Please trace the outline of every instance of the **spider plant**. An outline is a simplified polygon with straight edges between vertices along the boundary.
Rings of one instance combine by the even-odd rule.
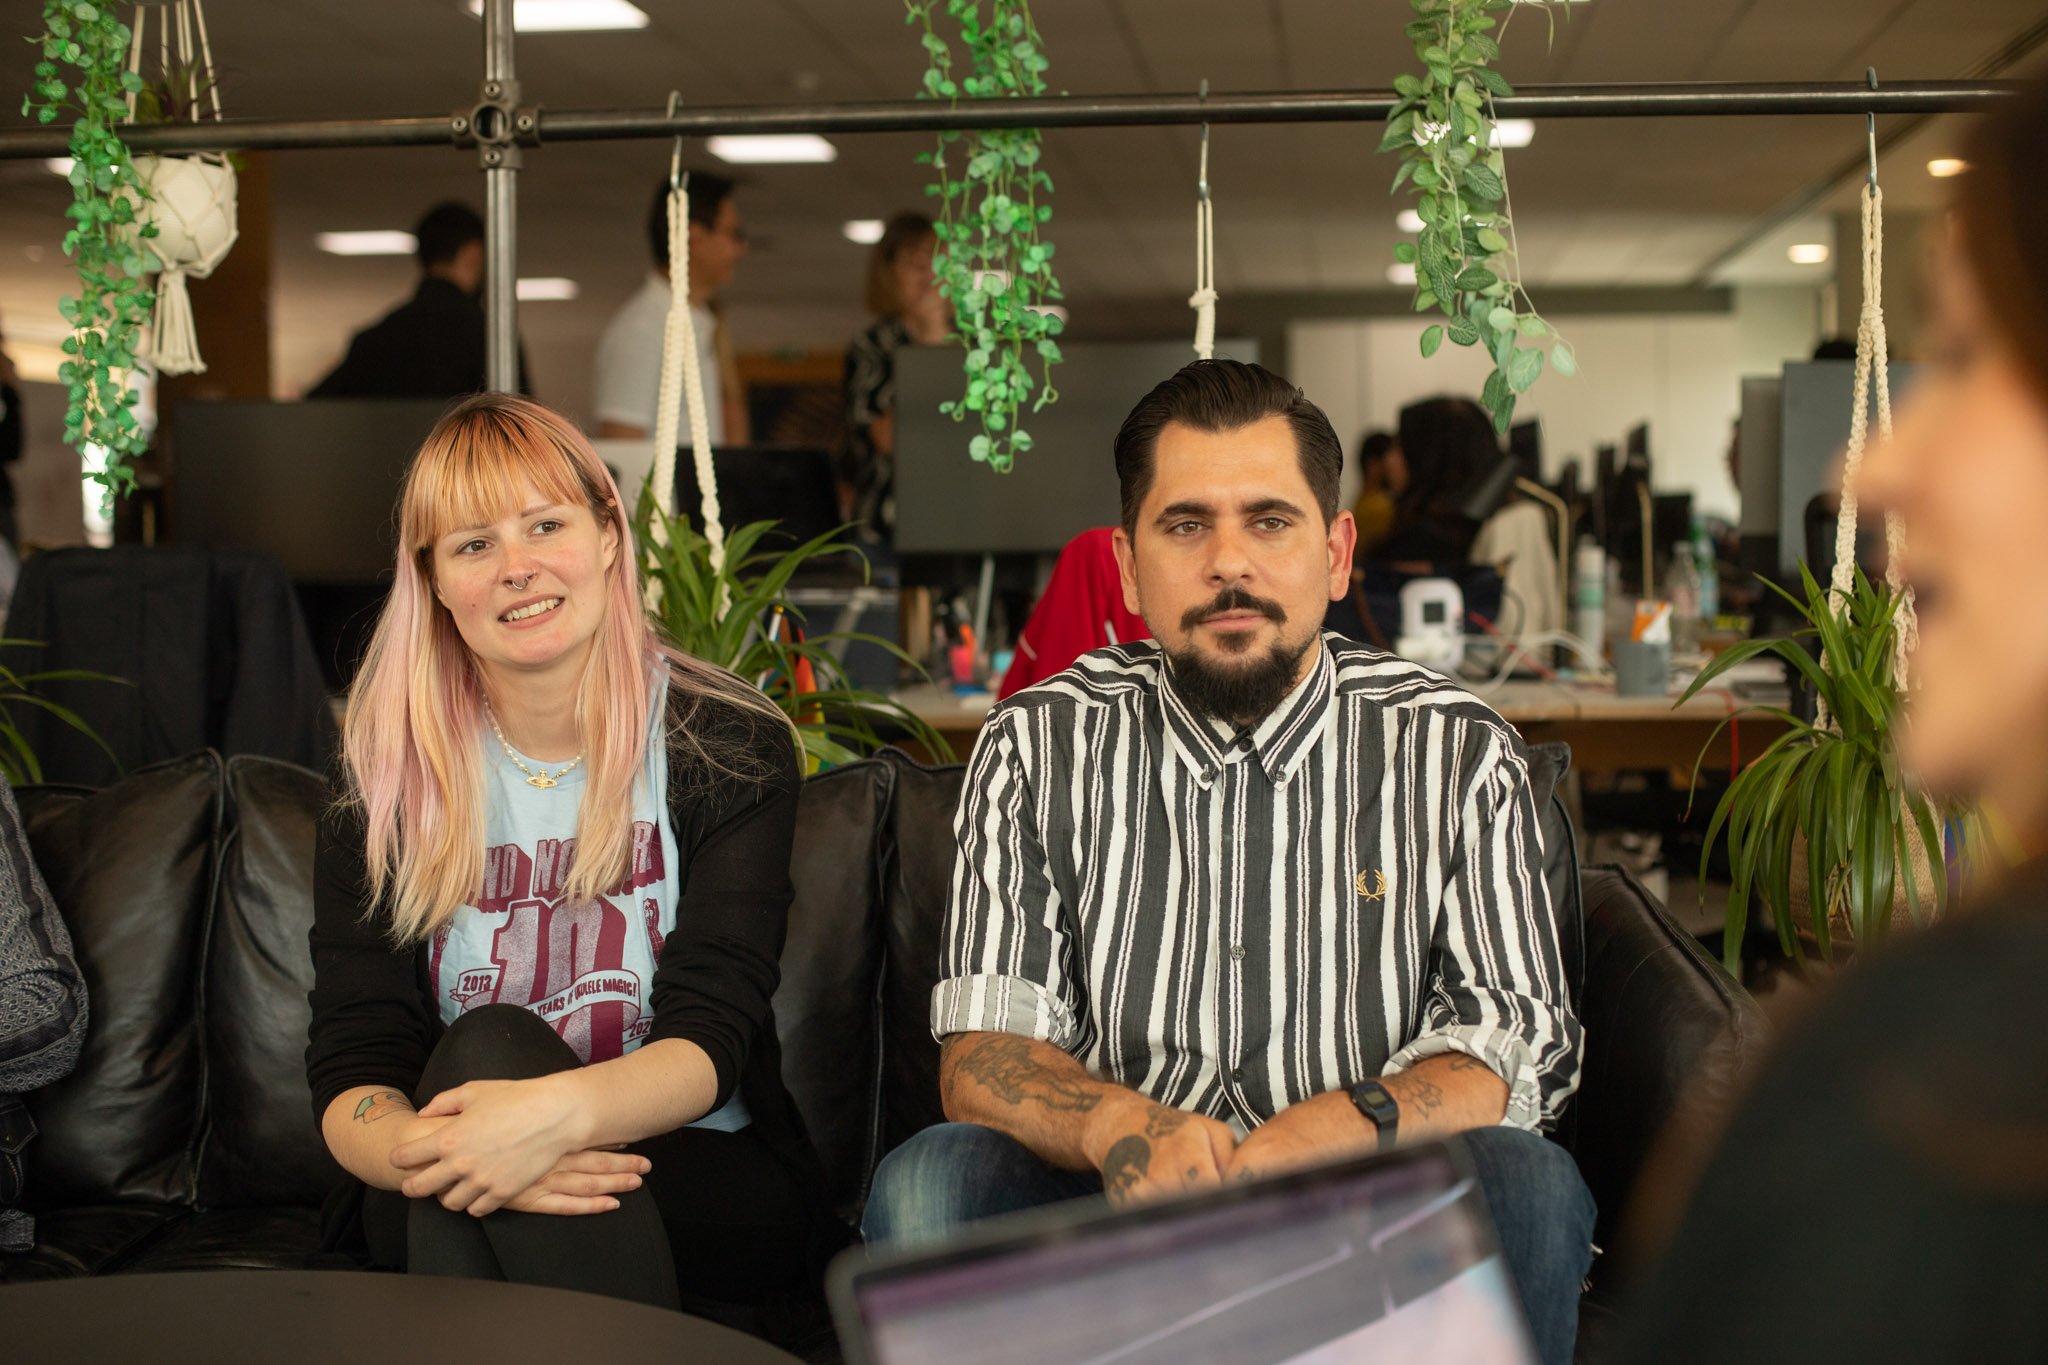
[[[953,758],[951,747],[929,724],[884,694],[852,687],[832,646],[865,643],[882,649],[901,663],[918,665],[893,642],[861,632],[840,632],[803,636],[804,613],[790,601],[788,589],[794,575],[816,560],[851,554],[866,568],[865,556],[843,538],[852,527],[839,528],[787,549],[771,542],[779,523],[764,520],[733,529],[726,538],[724,565],[714,570],[708,541],[684,517],[667,516],[657,507],[650,487],[643,487],[634,522],[645,576],[661,585],[656,615],[676,647],[756,683],[792,718],[809,769],[852,762],[887,745],[889,732],[905,733],[941,762]],[[656,517],[664,522],[666,544],[652,534]]]
[[[33,689],[44,683],[63,681],[99,681],[126,684],[126,680],[84,669],[51,669],[19,674],[5,662],[0,660],[0,770],[11,787],[43,781],[42,765],[16,723],[13,709],[17,704],[41,708],[86,736],[119,766],[119,759],[89,723],[72,710],[36,693]],[[0,650],[15,648],[43,648],[43,642],[0,638]]]
[[[1781,657],[1817,692],[1822,720],[1806,722],[1777,707],[1748,707],[1734,715],[1771,714],[1789,729],[1732,780],[1713,813],[1702,853],[1701,882],[1716,838],[1726,833],[1732,882],[1727,908],[1724,959],[1731,973],[1737,970],[1752,894],[1765,901],[1785,954],[1804,967],[1803,931],[1809,931],[1823,962],[1830,960],[1835,927],[1844,926],[1859,949],[1883,941],[1901,901],[1915,923],[1924,923],[1946,909],[1947,893],[1941,830],[1942,812],[1902,777],[1894,743],[1902,690],[1894,668],[1898,599],[1884,584],[1874,584],[1858,569],[1843,612],[1802,564],[1803,600],[1771,583],[1806,623],[1792,636],[1743,642],[1717,656],[1684,693],[1683,702],[1735,666],[1763,654]],[[1800,924],[1792,889],[1798,871],[1808,878],[1807,924]],[[1914,864],[1923,853],[1932,893],[1923,895]],[[1823,657],[1817,661],[1802,642],[1818,639]]]

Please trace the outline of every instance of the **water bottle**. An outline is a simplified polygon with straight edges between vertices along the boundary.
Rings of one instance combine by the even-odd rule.
[[[1607,567],[1606,556],[1592,536],[1584,536],[1578,545],[1574,561],[1573,631],[1584,643],[1588,657],[1567,660],[1574,668],[1591,668],[1597,666],[1604,649]]]
[[[1697,649],[1701,609],[1701,577],[1694,563],[1693,547],[1690,543],[1682,542],[1672,547],[1672,559],[1666,578],[1666,595],[1671,604],[1672,653],[1676,655],[1692,653]]]
[[[1719,587],[1719,573],[1714,543],[1704,519],[1696,517],[1693,522],[1693,538],[1699,577],[1699,614],[1702,622],[1710,626],[1720,616]]]

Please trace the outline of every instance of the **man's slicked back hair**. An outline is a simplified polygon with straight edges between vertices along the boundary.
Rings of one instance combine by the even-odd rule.
[[[1259,365],[1225,359],[1195,360],[1153,388],[1125,418],[1113,445],[1120,485],[1121,523],[1127,532],[1135,532],[1139,510],[1152,484],[1157,441],[1165,426],[1176,422],[1207,433],[1231,432],[1269,417],[1285,416],[1294,433],[1300,467],[1327,525],[1337,514],[1344,452],[1328,416],[1291,382]]]

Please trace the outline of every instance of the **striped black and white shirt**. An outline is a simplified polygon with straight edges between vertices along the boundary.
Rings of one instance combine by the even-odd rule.
[[[1438,674],[1328,633],[1310,675],[1265,719],[1241,734],[1188,708],[1155,642],[1101,648],[993,711],[975,749],[955,827],[959,847],[932,1010],[934,1033],[1007,1032],[1049,1041],[1109,1080],[1248,1131],[1290,1104],[1456,1050],[1482,1060],[1509,1083],[1506,1124],[1536,1130],[1552,1122],[1578,1082],[1583,1031],[1568,1002],[1528,775],[1513,732],[1494,711]]]

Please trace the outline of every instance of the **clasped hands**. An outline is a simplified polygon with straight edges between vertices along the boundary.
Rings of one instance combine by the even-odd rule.
[[[389,1156],[391,1166],[405,1175],[399,1189],[410,1198],[434,1198],[446,1208],[480,1217],[502,1208],[531,1213],[572,1216],[606,1212],[618,1207],[617,1195],[638,1187],[651,1165],[645,1158],[611,1147],[593,1147],[581,1124],[581,1107],[566,1079],[572,1072],[529,1079],[472,1081],[438,1094],[412,1118]]]
[[[1083,1148],[1102,1174],[1106,1193],[1113,1204],[1123,1207],[1254,1180],[1271,1174],[1325,1163],[1377,1147],[1377,1135],[1344,1094],[1331,1093],[1303,1101],[1285,1109],[1240,1142],[1231,1128],[1216,1119],[1157,1104],[1134,1094],[1102,1107],[1090,1120]]]

